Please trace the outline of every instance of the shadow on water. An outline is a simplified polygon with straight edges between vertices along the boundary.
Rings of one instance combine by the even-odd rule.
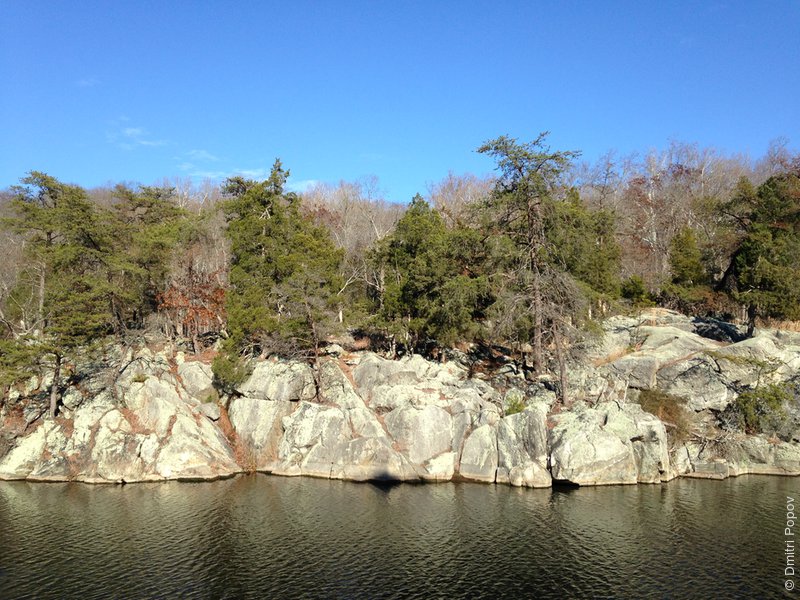
[[[379,476],[375,478],[367,480],[365,483],[374,488],[380,491],[387,493],[396,488],[404,484],[404,482],[391,478],[387,475],[386,477],[381,477]]]
[[[552,488],[554,493],[569,493],[574,491],[580,489],[581,486],[573,482],[566,480],[555,480],[555,478],[552,482]]]

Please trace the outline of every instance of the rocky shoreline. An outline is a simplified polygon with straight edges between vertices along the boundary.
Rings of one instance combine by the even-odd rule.
[[[77,367],[63,396],[62,414],[51,420],[43,414],[47,378],[32,380],[0,410],[0,479],[100,483],[214,479],[255,471],[287,476],[308,476],[357,481],[378,480],[432,482],[462,480],[544,488],[554,484],[599,485],[667,482],[677,477],[722,478],[744,474],[800,475],[800,443],[794,434],[787,440],[720,429],[716,418],[745,388],[766,375],[757,365],[770,364],[769,381],[792,381],[800,371],[800,333],[762,331],[752,339],[738,341],[730,326],[699,321],[661,309],[635,317],[614,317],[604,323],[605,334],[569,372],[574,399],[568,409],[559,405],[547,381],[529,382],[510,366],[489,374],[474,373],[458,360],[436,364],[416,355],[391,361],[370,352],[347,352],[335,346],[321,361],[317,377],[306,363],[277,360],[255,361],[252,373],[234,396],[221,398],[213,386],[209,363],[169,347],[117,351],[101,363]],[[643,410],[636,400],[641,391],[656,389],[686,397],[692,434],[682,439],[667,433],[674,426]]]

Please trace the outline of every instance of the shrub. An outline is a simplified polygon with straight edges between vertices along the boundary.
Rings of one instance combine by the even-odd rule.
[[[667,430],[673,440],[677,442],[685,441],[691,432],[691,421],[688,409],[685,407],[686,399],[680,396],[669,394],[659,390],[642,390],[637,400],[644,410],[656,416],[667,425]]]
[[[512,390],[506,394],[504,415],[508,416],[522,412],[526,406],[524,395],[518,390]]]
[[[147,381],[148,377],[146,374],[142,373],[136,373],[133,378],[133,382],[138,383],[143,383]]]
[[[214,384],[225,393],[235,393],[235,388],[246,380],[251,372],[243,362],[240,357],[231,355],[227,353],[221,353],[212,361],[212,371],[214,375]]]
[[[211,388],[209,392],[205,396],[202,403],[219,403],[220,397],[219,393],[216,388]]]
[[[621,289],[621,293],[622,297],[631,301],[635,304],[647,304],[651,302],[650,296],[646,288],[644,280],[639,275],[634,275],[622,282]]]
[[[726,410],[724,416],[724,420],[747,433],[773,433],[785,437],[787,428],[791,428],[790,418],[787,412],[787,407],[794,398],[788,385],[784,384],[769,384],[742,392]]]

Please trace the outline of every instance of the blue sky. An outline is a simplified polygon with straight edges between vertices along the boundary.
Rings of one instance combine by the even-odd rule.
[[[800,144],[800,5],[799,1],[695,2],[580,2],[228,1],[48,2],[1,0],[0,5],[0,188],[15,183],[29,170],[43,170],[63,180],[88,186],[121,181],[152,183],[169,176],[219,177],[238,172],[260,178],[280,156],[298,188],[310,181],[338,182],[376,174],[389,199],[404,202],[451,171],[483,174],[492,171],[491,160],[473,152],[484,140],[505,134],[527,140],[548,129],[553,148],[581,150],[590,161],[611,148],[623,154],[666,146],[670,138],[760,156],[775,137],[786,136],[795,150]]]

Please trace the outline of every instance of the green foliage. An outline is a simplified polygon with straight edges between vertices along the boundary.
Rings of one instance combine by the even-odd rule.
[[[694,231],[690,227],[685,227],[673,237],[670,243],[670,250],[669,259],[671,271],[672,283],[678,286],[689,287],[702,285],[707,279],[701,251]]]
[[[785,429],[788,419],[786,408],[793,398],[790,388],[785,384],[767,384],[741,393],[728,408],[727,421],[732,421],[741,429],[749,433],[780,433]]]
[[[564,202],[553,202],[545,227],[551,250],[550,260],[555,264],[560,266],[579,281],[587,284],[593,293],[608,298],[617,298],[620,293],[619,269],[620,265],[620,248],[614,236],[615,220],[612,212],[605,210],[591,211],[581,200],[576,190],[571,190]]]
[[[295,194],[283,192],[288,173],[277,160],[267,181],[257,182],[236,177],[228,180],[224,189],[231,197],[224,203],[232,254],[230,280],[231,288],[225,299],[230,341],[225,351],[250,354],[272,351],[284,354],[295,351],[316,353],[327,329],[333,326],[338,291],[341,285],[337,269],[343,253],[334,247],[327,230],[317,226],[299,211],[299,200]],[[222,381],[237,370],[230,366],[221,367]]]
[[[0,339],[0,400],[2,400],[3,391],[9,387],[32,376],[35,372],[39,350],[27,340]]]
[[[47,351],[59,356],[114,330],[110,299],[113,294],[112,280],[115,266],[112,248],[113,234],[105,225],[100,211],[90,202],[80,187],[63,184],[45,174],[34,172],[22,180],[23,186],[16,187],[12,207],[16,215],[5,223],[27,240],[28,260],[39,265],[39,280],[23,280],[32,288],[31,293],[39,296],[40,308],[38,316],[40,331],[44,332]]]
[[[449,345],[459,339],[470,339],[478,333],[481,314],[488,302],[488,281],[481,271],[481,265],[484,260],[480,237],[476,231],[462,228],[448,229],[438,212],[417,195],[412,202],[393,233],[382,240],[371,256],[374,267],[385,274],[385,286],[382,294],[378,299],[378,326],[391,334],[398,335],[412,347],[431,339]]]
[[[226,393],[235,393],[235,389],[249,377],[250,371],[247,366],[238,353],[237,348],[227,348],[215,357],[212,363],[212,370],[214,377],[214,385],[219,389]]]
[[[663,287],[659,300],[661,304],[687,314],[711,314],[720,312],[720,307],[725,304],[721,294],[715,293],[710,285],[711,277],[705,264],[703,253],[699,245],[696,232],[688,227],[684,227],[671,239],[669,257],[671,281]]]
[[[666,424],[668,433],[673,440],[677,442],[685,441],[691,433],[691,419],[686,405],[686,399],[680,396],[672,395],[656,389],[643,390],[639,393],[638,401],[644,410],[656,416]]]
[[[644,306],[652,304],[651,296],[646,287],[644,280],[639,275],[633,275],[621,283],[621,296],[626,299],[631,301],[635,306]]]
[[[491,195],[483,204],[481,213],[488,244],[495,300],[489,311],[491,319],[490,335],[521,347],[531,346],[534,369],[539,373],[545,369],[545,346],[554,347],[562,374],[565,368],[565,357],[561,340],[577,336],[574,326],[588,315],[588,305],[580,287],[568,272],[567,263],[601,287],[614,285],[601,273],[598,278],[590,278],[587,258],[582,242],[568,232],[568,226],[561,228],[556,224],[578,221],[584,224],[592,219],[586,218],[579,203],[557,208],[557,191],[561,188],[563,174],[578,153],[567,151],[552,151],[546,143],[547,133],[543,133],[533,141],[526,143],[504,136],[486,142],[478,150],[494,159],[500,174]]]
[[[733,253],[723,284],[735,300],[748,306],[749,331],[752,335],[756,317],[800,319],[800,210],[800,179],[795,175],[773,176],[755,191],[747,181],[740,182],[737,194],[723,209],[732,216],[732,224],[741,234],[740,242]]]
[[[107,226],[114,236],[110,260],[114,267],[111,282],[114,290],[111,296],[112,309],[119,327],[140,326],[144,317],[158,309],[157,297],[165,290],[171,260],[178,247],[191,237],[194,223],[187,213],[181,209],[172,201],[174,189],[143,186],[136,191],[120,184],[115,190],[116,204],[113,211],[105,217]]]
[[[525,396],[518,390],[511,390],[506,396],[504,406],[504,416],[510,416],[524,411],[526,407]]]

